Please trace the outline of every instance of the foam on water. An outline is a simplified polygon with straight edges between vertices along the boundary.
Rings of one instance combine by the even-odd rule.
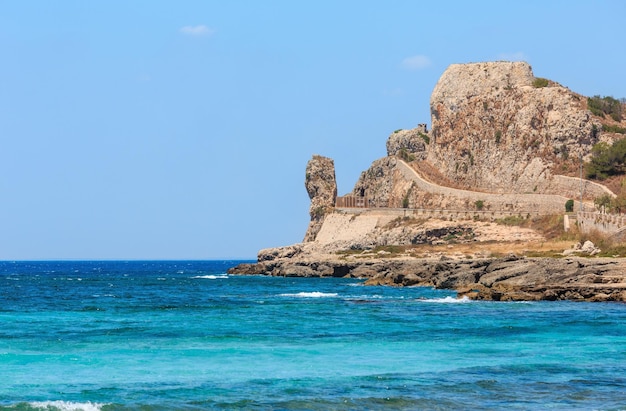
[[[228,275],[201,275],[197,276],[190,277],[193,279],[213,279],[211,280],[218,279],[227,279],[228,277]]]
[[[438,409],[625,409],[626,387],[626,305],[555,302],[516,303],[475,301],[456,297],[456,292],[428,287],[368,287],[358,279],[229,276],[224,273],[233,262],[82,262],[0,263],[0,411],[84,410],[115,411],[188,409],[379,410]],[[64,282],[68,277],[84,281]]]
[[[101,404],[89,402],[81,403],[77,402],[59,401],[45,401],[41,402],[32,402],[28,404],[35,409],[39,409],[49,411],[53,410],[64,411],[100,411],[105,404]]]
[[[286,293],[280,294],[281,297],[285,297],[306,298],[331,298],[336,297],[340,294],[336,293],[328,293],[316,291],[311,292],[288,293]]]
[[[470,299],[466,296],[461,297],[463,298],[459,298],[448,296],[447,296],[443,298],[423,299],[419,299],[418,301],[433,303],[453,304],[466,303],[470,303],[474,301]]]

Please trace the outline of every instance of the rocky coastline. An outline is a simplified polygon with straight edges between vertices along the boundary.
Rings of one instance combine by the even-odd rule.
[[[548,249],[559,256],[534,258],[528,249],[539,248],[569,230],[568,204],[580,195],[580,209],[593,210],[595,197],[616,195],[601,184],[567,176],[580,167],[580,161],[590,157],[594,144],[623,138],[603,127],[605,120],[588,110],[586,99],[553,81],[534,77],[530,64],[519,62],[488,62],[449,66],[438,82],[431,97],[431,131],[424,123],[411,130],[397,129],[387,139],[387,156],[374,161],[369,169],[363,172],[350,194],[338,198],[333,159],[315,155],[306,166],[305,187],[311,201],[309,226],[302,243],[284,247],[261,250],[256,263],[239,265],[228,270],[228,274],[315,277],[346,277],[363,279],[365,285],[422,286],[457,290],[458,296],[478,300],[511,301],[561,300],[626,302],[626,260],[619,258],[600,258],[594,246],[586,244],[562,252]],[[520,223],[539,217],[547,227],[554,216],[562,218],[550,229],[533,229]],[[433,253],[426,250],[433,246],[453,247],[453,243],[468,245],[463,251],[449,248]],[[571,247],[555,242],[553,247]],[[401,251],[387,252],[385,247]],[[587,227],[579,223],[575,229]]]
[[[421,286],[456,290],[459,298],[465,297],[475,300],[514,301],[564,300],[601,302],[606,301],[626,302],[626,263],[620,259],[575,257],[553,258],[539,258],[523,257],[512,254],[501,258],[455,258],[444,256],[428,259],[376,259],[364,261],[349,261],[338,259],[317,259],[313,261],[285,258],[248,264],[241,264],[228,270],[229,274],[311,277],[346,277],[363,279],[365,285],[406,286]]]

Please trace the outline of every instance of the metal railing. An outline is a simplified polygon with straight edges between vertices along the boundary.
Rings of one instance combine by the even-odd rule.
[[[335,205],[338,208],[389,208],[389,205],[387,201],[383,201],[370,199],[366,197],[355,196],[351,195],[345,195],[347,196],[337,197]]]

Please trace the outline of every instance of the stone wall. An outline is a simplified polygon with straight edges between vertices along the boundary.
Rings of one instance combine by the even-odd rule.
[[[549,185],[548,190],[559,193],[564,196],[579,202],[581,194],[581,179],[579,178],[559,175],[555,175]],[[592,200],[606,194],[615,197],[615,194],[605,186],[588,180],[582,179],[582,189],[583,199],[588,200]]]
[[[454,198],[458,199],[458,204],[465,204],[475,208],[476,201],[482,201],[485,208],[489,207],[487,211],[512,211],[516,212],[550,214],[561,213],[565,211],[565,202],[569,199],[560,195],[542,194],[496,194],[464,190],[440,186],[428,182],[422,178],[404,161],[397,160],[397,170],[402,173],[405,179],[413,184],[421,191],[432,194],[436,194],[449,199]]]
[[[517,211],[497,210],[490,211],[488,210],[460,210],[438,209],[406,208],[366,209],[364,208],[337,208],[336,212],[340,214],[361,215],[365,215],[372,214],[378,216],[387,216],[395,218],[399,217],[420,218],[429,218],[456,221],[467,220],[492,221],[508,217],[519,217],[524,218],[542,215],[541,213],[535,210],[521,210]]]
[[[596,231],[608,236],[611,236],[618,240],[623,241],[626,239],[626,216],[622,215],[609,214],[605,214],[594,211],[577,212],[577,222],[580,230],[584,233],[588,233]]]

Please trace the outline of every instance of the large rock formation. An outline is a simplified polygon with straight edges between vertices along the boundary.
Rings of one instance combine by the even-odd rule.
[[[542,193],[548,191],[553,174],[560,174],[560,170],[554,170],[555,165],[577,169],[581,156],[588,155],[593,144],[597,143],[601,126],[586,108],[586,99],[556,83],[541,79],[536,82],[530,65],[523,62],[489,62],[469,64],[453,64],[443,74],[434,88],[430,102],[432,118],[431,143],[427,158],[446,177],[454,180],[463,187],[478,191],[519,193],[530,192]]]
[[[414,160],[424,160],[426,157],[426,145],[429,141],[429,139],[425,125],[421,125],[414,129],[410,130],[397,130],[392,134],[389,137],[386,144],[388,156],[400,156]]]
[[[335,173],[334,163],[332,159],[318,155],[314,155],[311,160],[307,163],[306,170],[305,186],[311,202],[310,207],[310,214],[311,220],[309,226],[305,235],[304,242],[314,241],[316,236],[323,224],[324,218],[334,207],[337,195],[337,187]]]
[[[578,175],[582,159],[587,159],[594,144],[604,137],[601,121],[588,110],[585,98],[552,81],[535,78],[529,65],[522,62],[491,62],[470,64],[453,64],[445,71],[435,87],[431,97],[432,130],[428,132],[423,124],[413,130],[396,130],[387,140],[387,157],[374,161],[369,169],[362,173],[352,192],[354,196],[366,197],[370,203],[393,207],[473,209],[478,201],[490,209],[503,209],[520,211],[535,210],[546,212],[562,211],[565,199],[580,198],[581,180],[563,174]],[[586,181],[582,189],[585,199],[590,202],[595,198],[608,192],[605,186]],[[451,190],[442,190],[417,180],[407,173],[398,160],[407,163],[429,182]],[[539,194],[556,195],[563,198],[538,197],[521,199],[520,194]],[[474,194],[464,193],[458,189],[471,190]],[[506,193],[509,197],[497,197]]]
[[[523,254],[532,242],[543,244],[544,237],[529,229],[499,226],[490,220],[511,217],[515,219],[563,212],[567,199],[578,198],[583,188],[586,202],[608,191],[604,186],[575,178],[582,158],[588,157],[594,142],[622,137],[603,132],[602,120],[587,110],[587,100],[552,81],[535,78],[527,63],[495,62],[449,66],[436,85],[431,98],[432,129],[429,133],[423,124],[412,130],[397,130],[387,139],[387,156],[373,162],[371,167],[362,173],[349,198],[343,199],[335,210],[337,190],[333,160],[315,155],[307,164],[305,185],[311,201],[311,221],[303,243],[260,251],[256,264],[243,264],[228,271],[233,274],[261,274],[281,276],[323,276],[364,278],[367,284],[415,285],[457,289],[460,295],[475,299],[508,300],[549,300],[626,301],[626,261],[611,259],[492,257],[487,245],[494,243],[510,252],[513,243]],[[453,244],[469,247],[451,253]]]

